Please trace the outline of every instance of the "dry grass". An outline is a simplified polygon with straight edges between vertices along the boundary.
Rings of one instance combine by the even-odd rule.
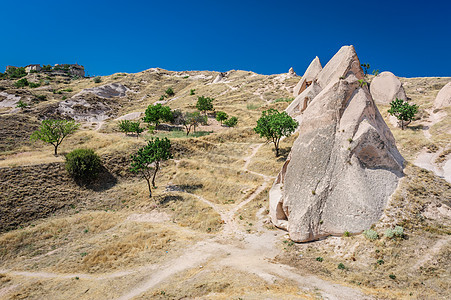
[[[273,283],[268,283],[261,278],[254,274],[250,273],[241,272],[228,267],[220,269],[216,268],[207,270],[199,269],[192,269],[177,275],[171,278],[171,283],[164,284],[141,295],[136,299],[181,299],[185,298],[232,299],[260,299],[264,298],[279,299],[311,299],[307,294],[299,289],[296,283],[286,280],[278,280]]]

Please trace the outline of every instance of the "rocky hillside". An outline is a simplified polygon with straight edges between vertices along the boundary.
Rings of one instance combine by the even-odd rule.
[[[269,191],[301,131],[281,142],[281,157],[275,158],[272,145],[259,138],[252,129],[263,111],[272,108],[284,111],[300,92],[302,85],[295,89],[301,78],[291,73],[266,76],[244,71],[215,72],[203,71],[173,72],[155,68],[134,74],[119,73],[102,77],[98,83],[89,78],[71,80],[65,77],[38,78],[36,74],[26,75],[30,82],[42,81],[42,86],[17,88],[12,80],[0,80],[0,232],[0,299],[149,299],[200,298],[287,299],[320,297],[346,299],[383,298],[447,298],[450,292],[450,184],[451,138],[450,107],[434,104],[435,97],[451,78],[399,78],[408,100],[420,105],[419,117],[402,131],[388,115],[388,104],[376,103],[381,115],[380,121],[392,131],[397,148],[406,161],[404,175],[379,220],[370,227],[380,236],[372,241],[361,234],[348,233],[309,244],[294,244],[283,231],[274,227],[269,218]],[[168,125],[139,136],[127,136],[118,129],[119,119],[139,120],[148,105],[158,103],[184,111],[196,111],[197,96],[213,97],[214,109],[239,118],[235,128],[223,126],[210,115],[208,125],[197,127],[197,132],[188,136]],[[156,181],[153,199],[149,199],[145,181],[129,172],[130,155],[154,136],[171,138],[174,158],[163,164]],[[92,148],[101,156],[103,167],[99,180],[88,186],[79,186],[65,172],[63,155],[76,148]],[[61,144],[59,157],[53,156],[52,146],[30,141],[29,137],[44,118],[74,119],[82,124],[81,128]],[[403,234],[394,238],[385,238],[385,229],[403,227]],[[171,87],[175,94],[170,96],[164,92]],[[27,105],[17,108],[19,101]]]

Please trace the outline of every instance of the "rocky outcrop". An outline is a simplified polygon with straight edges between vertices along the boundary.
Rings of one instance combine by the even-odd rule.
[[[388,104],[397,98],[403,100],[407,100],[407,97],[403,87],[399,79],[392,73],[387,71],[381,73],[374,78],[371,83],[370,87],[370,91],[373,99],[376,103],[383,104]]]
[[[439,91],[434,102],[434,107],[437,109],[439,109],[451,106],[451,82],[449,82]]]
[[[88,88],[83,90],[75,95],[73,96],[76,97],[81,96],[87,94],[92,94],[99,97],[103,98],[124,97],[129,90],[128,88],[123,85],[119,83],[110,83],[112,84],[108,84],[92,88]]]
[[[224,77],[225,79],[226,73],[222,73],[222,72],[218,74],[212,83],[215,84],[213,83],[218,83],[222,81],[223,81]]]
[[[297,75],[293,69],[291,66],[288,72],[288,76],[291,77],[296,77]]]
[[[296,97],[300,94],[315,80],[317,75],[321,72],[322,68],[320,61],[318,57],[314,57],[316,58],[312,61],[307,69],[301,79],[295,87],[293,92],[293,96]]]
[[[358,81],[363,75],[358,58],[352,46],[345,46],[336,54],[317,77],[316,85],[307,92],[311,97],[303,111],[299,131],[299,136],[293,146],[289,156],[270,191],[270,214],[272,221],[276,226],[287,230],[292,240],[299,242],[311,241],[329,235],[340,235],[346,231],[357,233],[367,229],[380,218],[387,201],[396,188],[403,171],[404,160],[397,150],[393,136],[380,114],[366,86],[361,87]]]

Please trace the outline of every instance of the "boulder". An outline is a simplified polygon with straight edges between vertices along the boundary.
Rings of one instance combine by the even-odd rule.
[[[315,79],[320,72],[321,72],[322,68],[320,61],[318,57],[315,57],[315,58],[310,64],[301,79],[295,87],[294,89],[293,96],[296,97],[304,91]]]
[[[376,103],[383,104],[388,104],[397,98],[403,100],[407,100],[407,96],[401,83],[397,77],[393,73],[385,71],[376,76],[372,81],[370,85],[370,91],[373,99]]]
[[[272,222],[278,227],[287,230],[292,240],[298,242],[312,241],[328,235],[340,235],[347,231],[358,234],[380,219],[388,199],[396,189],[403,172],[404,159],[397,150],[393,136],[378,110],[366,86],[360,87],[358,80],[364,77],[353,48],[346,48],[347,54],[336,60],[336,56],[331,59],[337,70],[323,68],[328,74],[318,76],[317,86],[309,91],[312,95],[321,88],[321,84],[326,85],[310,102],[303,112],[298,137],[293,146],[289,156],[270,191],[270,214]]]
[[[434,107],[437,109],[448,107],[450,107],[451,105],[451,82],[449,82],[439,91],[434,102]]]
[[[292,67],[291,66],[288,72],[288,76],[291,77],[296,77],[297,75],[294,71]]]

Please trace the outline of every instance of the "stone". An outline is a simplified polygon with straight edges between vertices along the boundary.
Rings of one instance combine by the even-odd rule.
[[[321,87],[320,89],[319,85],[314,82],[306,89],[292,101],[285,111],[292,117],[296,117],[303,112],[315,97],[321,92]]]
[[[359,61],[352,46],[347,46],[345,56],[342,52],[338,60],[335,55],[331,60],[337,70],[323,68],[327,74],[318,76],[317,85],[305,94],[320,91],[304,109],[299,129],[299,136],[294,143],[291,151],[269,193],[270,203],[270,217],[274,225],[288,231],[291,239],[297,242],[306,242],[330,235],[341,235],[346,231],[353,233],[359,233],[368,228],[381,217],[387,201],[397,187],[399,179],[403,176],[404,160],[396,147],[394,137],[385,123],[372,98],[367,86],[360,87],[358,80],[364,77]],[[326,85],[321,91],[321,85]]]
[[[316,56],[315,58],[310,64],[301,79],[295,87],[293,92],[293,96],[296,97],[304,91],[315,79],[320,72],[321,72],[322,68],[319,58]]]
[[[434,102],[434,107],[437,109],[439,109],[451,106],[451,82],[449,82],[439,91]]]
[[[226,73],[222,73],[222,72],[218,74],[212,83],[218,83],[222,81],[226,75]]]
[[[288,76],[291,77],[296,77],[297,75],[294,71],[292,67],[291,66],[288,72]]]
[[[372,80],[370,86],[370,91],[373,99],[376,103],[381,104],[388,104],[397,98],[403,100],[407,100],[407,96],[401,83],[397,77],[391,72],[386,71],[381,73]]]

